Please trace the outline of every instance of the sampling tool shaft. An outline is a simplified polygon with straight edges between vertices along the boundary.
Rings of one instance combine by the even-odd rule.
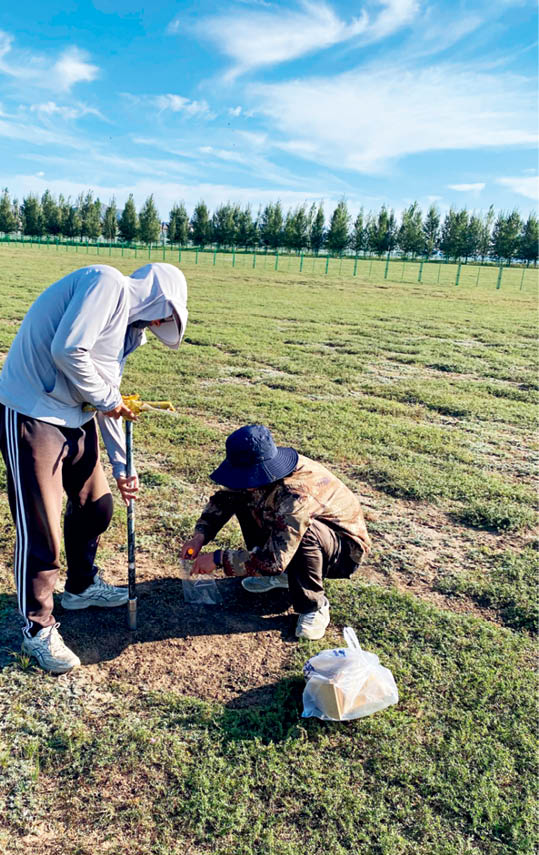
[[[128,570],[128,626],[130,630],[136,630],[137,624],[136,568],[135,559],[135,503],[134,499],[130,499],[128,504],[127,515]],[[134,474],[133,455],[133,422],[128,420],[125,424],[126,430],[126,459],[127,477],[129,478]]]

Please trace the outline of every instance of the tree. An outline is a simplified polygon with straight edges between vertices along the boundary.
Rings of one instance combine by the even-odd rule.
[[[79,208],[75,205],[70,205],[68,201],[65,219],[63,225],[63,234],[68,237],[73,237],[80,236],[82,231],[82,223]]]
[[[478,254],[481,239],[482,225],[482,221],[477,215],[473,214],[468,218],[467,226],[463,231],[461,249],[462,254],[467,262],[469,257],[474,257]]]
[[[312,205],[311,212],[310,245],[312,250],[318,255],[319,251],[323,247],[325,240],[325,220],[322,202],[320,203],[316,212],[316,214],[314,213],[315,205]]]
[[[539,222],[536,214],[530,213],[524,227],[520,238],[519,257],[526,261],[528,266],[531,261],[537,266],[539,242]]]
[[[440,214],[435,205],[431,205],[428,211],[422,226],[423,236],[423,245],[425,254],[428,260],[438,246],[440,221]]]
[[[522,226],[522,222],[518,211],[514,210],[508,214],[500,212],[494,225],[492,236],[492,252],[495,257],[501,260],[505,259],[510,264],[511,260],[517,253],[519,249]]]
[[[328,249],[335,254],[341,254],[348,245],[349,237],[350,217],[345,200],[343,198],[337,205],[332,215],[326,241]]]
[[[394,211],[388,211],[385,205],[383,205],[377,217],[369,215],[367,227],[367,238],[369,250],[381,256],[382,255],[393,250],[396,244],[397,226]]]
[[[4,188],[2,196],[0,199],[0,232],[7,234],[14,232],[16,230],[17,222],[11,201],[10,200],[8,189]]]
[[[477,249],[478,253],[481,257],[481,261],[484,262],[486,256],[488,256],[491,248],[492,230],[495,214],[493,205],[491,205],[487,213],[481,223],[481,229],[479,243]]]
[[[213,215],[211,221],[211,230],[212,242],[219,246],[231,246],[235,244],[236,227],[235,216],[235,211],[233,207],[229,202],[218,206]]]
[[[192,240],[195,245],[202,248],[210,242],[211,236],[211,226],[208,208],[204,202],[200,201],[195,208],[191,220],[191,226]]]
[[[188,242],[189,226],[189,218],[185,206],[182,202],[180,205],[174,205],[169,214],[168,239],[170,243],[177,243],[181,246],[185,246]]]
[[[146,200],[139,214],[139,231],[140,239],[145,243],[150,245],[154,243],[158,242],[161,230],[161,225],[159,215],[154,202],[152,193]]]
[[[43,234],[43,219],[41,207],[39,200],[36,196],[31,194],[24,199],[21,208],[21,212],[23,232],[25,235],[40,236]]]
[[[464,255],[465,245],[465,237],[468,225],[468,215],[465,209],[457,212],[452,207],[444,219],[441,231],[440,244],[440,248],[446,257],[451,257],[456,260]]]
[[[111,241],[115,241],[118,231],[118,212],[114,197],[113,196],[104,212],[102,226],[102,233],[106,240]]]
[[[260,234],[262,242],[265,246],[276,250],[282,245],[283,235],[283,214],[281,204],[279,200],[277,203],[270,203],[265,207],[261,217],[260,228]]]
[[[306,206],[302,205],[297,207],[293,212],[288,212],[286,220],[284,232],[285,244],[288,248],[295,250],[296,252],[300,252],[308,246],[309,240],[309,216],[306,210]]]
[[[61,235],[65,234],[65,225],[69,209],[69,205],[64,198],[63,194],[59,194],[57,206],[58,210],[58,214],[59,234]]]
[[[406,257],[409,255],[416,256],[423,252],[424,246],[424,238],[422,226],[422,214],[417,202],[415,202],[403,211],[401,223],[398,233],[398,245]]]
[[[365,250],[366,246],[366,233],[363,208],[361,208],[354,222],[352,232],[350,236],[350,245],[356,255]]]
[[[42,210],[44,233],[55,236],[60,234],[62,222],[61,219],[61,211],[56,201],[48,189],[43,194],[41,200],[41,208]]]
[[[126,202],[119,220],[119,235],[122,240],[129,243],[133,241],[137,238],[139,231],[139,221],[132,193],[130,194]]]
[[[239,211],[239,214],[237,219],[236,240],[238,245],[247,248],[255,245],[257,236],[257,231],[255,223],[253,221],[250,207],[249,205],[244,209]]]
[[[97,199],[93,200],[93,193],[89,190],[85,197],[79,196],[79,210],[81,221],[81,237],[85,236],[92,240],[96,240],[101,233],[101,202]]]

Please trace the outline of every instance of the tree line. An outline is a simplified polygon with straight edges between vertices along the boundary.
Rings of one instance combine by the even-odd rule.
[[[164,238],[171,244],[185,246],[279,250],[318,253],[323,250],[335,255],[346,253],[383,255],[397,251],[408,257],[432,257],[438,254],[457,260],[492,258],[507,263],[513,260],[538,263],[539,224],[533,212],[524,221],[517,210],[496,213],[492,205],[485,215],[452,208],[442,217],[434,203],[424,215],[417,201],[406,208],[398,221],[394,211],[383,205],[378,212],[360,210],[355,219],[351,217],[345,199],[338,202],[327,223],[322,203],[302,204],[285,212],[280,202],[270,202],[253,214],[251,207],[228,203],[219,205],[212,213],[204,201],[198,202],[190,218],[183,202],[173,205],[164,230],[152,195],[148,197],[138,213],[131,194],[120,212],[113,197],[106,206],[89,191],[72,202],[61,195],[56,199],[47,189],[41,197],[31,193],[19,204],[5,188],[0,199],[0,232],[10,234],[18,232],[35,237],[46,236],[79,239],[131,242],[155,243]]]

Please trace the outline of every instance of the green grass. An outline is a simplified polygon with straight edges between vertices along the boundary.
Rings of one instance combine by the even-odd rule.
[[[438,589],[444,593],[459,595],[464,594],[470,596],[480,605],[498,610],[505,625],[520,629],[536,631],[539,621],[539,602],[537,584],[539,576],[538,545],[536,541],[515,552],[508,550],[497,553],[485,548],[470,556],[470,568],[467,573],[458,575],[449,574],[438,582]]]
[[[190,322],[179,354],[170,354],[154,340],[130,358],[122,387],[150,398],[171,398],[179,410],[177,417],[142,417],[134,429],[137,464],[144,488],[137,513],[138,550],[157,564],[174,560],[211,488],[207,475],[222,456],[225,435],[244,422],[267,422],[279,440],[329,464],[353,488],[373,495],[379,519],[371,525],[376,546],[404,520],[410,525],[402,561],[412,574],[419,541],[413,533],[413,521],[432,517],[447,542],[460,550],[460,563],[438,569],[430,593],[445,597],[444,608],[389,586],[329,583],[333,624],[354,626],[362,643],[392,669],[402,698],[397,706],[357,723],[337,724],[301,719],[301,666],[312,653],[340,642],[335,629],[326,641],[300,644],[290,669],[283,673],[271,705],[238,710],[167,691],[135,692],[124,682],[90,685],[82,672],[58,680],[37,672],[20,656],[0,672],[0,844],[6,853],[41,851],[48,828],[66,855],[89,855],[100,848],[111,855],[298,855],[500,855],[536,852],[537,838],[533,824],[535,704],[532,634],[537,626],[534,543],[524,539],[535,520],[534,418],[537,396],[533,271],[527,271],[526,288],[451,287],[445,282],[384,282],[382,271],[360,269],[356,278],[238,266],[212,267],[210,255],[197,266],[189,258]],[[0,245],[0,350],[5,352],[29,304],[43,287],[81,263],[106,262],[108,258]],[[100,552],[104,558],[125,547],[125,513],[118,505]],[[0,543],[6,566],[14,539],[4,490],[0,496]],[[0,574],[0,627],[13,607],[13,586],[8,573]],[[239,543],[238,528],[226,527],[218,545]],[[134,269],[133,259],[113,259],[125,273]],[[484,618],[451,612],[479,606]]]
[[[70,684],[12,669],[8,676],[17,699],[2,717],[6,751],[2,758],[4,800],[13,834],[25,832],[29,815],[38,824],[65,802],[72,825],[85,824],[80,848],[62,851],[91,852],[91,839],[106,841],[111,853],[136,852],[293,855],[300,850],[310,855],[358,852],[445,855],[533,851],[533,742],[534,694],[526,659],[526,644],[519,636],[476,620],[442,613],[408,597],[363,586],[348,587],[338,600],[336,620],[354,620],[367,647],[376,648],[395,676],[402,697],[398,707],[359,722],[344,725],[300,719],[302,684],[298,677],[284,676],[273,704],[266,708],[231,710],[163,691],[127,698],[119,685],[101,693],[100,704],[77,689],[76,677]],[[301,644],[297,665],[321,645]]]

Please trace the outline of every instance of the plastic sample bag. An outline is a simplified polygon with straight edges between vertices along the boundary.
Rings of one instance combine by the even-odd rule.
[[[222,598],[214,578],[201,577],[193,580],[182,579],[183,594],[185,603],[197,605],[218,605],[222,603]]]
[[[347,644],[347,648],[325,650],[308,660],[303,670],[307,682],[303,695],[304,710],[301,717],[317,717],[324,720],[344,721],[364,717],[398,702],[398,692],[392,673],[380,664],[378,656],[361,649],[355,631],[350,627],[345,627],[343,634]]]

